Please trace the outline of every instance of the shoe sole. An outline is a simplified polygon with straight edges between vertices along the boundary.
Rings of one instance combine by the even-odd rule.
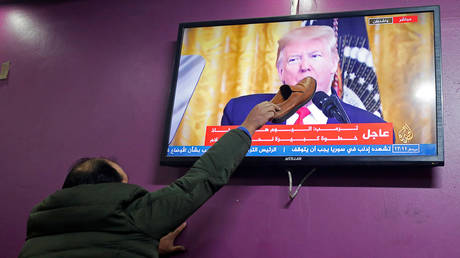
[[[313,91],[309,97],[297,105],[290,109],[287,113],[280,117],[274,118],[273,118],[271,122],[279,124],[282,123],[291,116],[300,108],[309,102],[313,97],[317,89],[317,83],[313,78],[309,77],[306,78],[310,78],[314,83],[314,87]],[[288,98],[284,98],[284,95],[283,98],[287,101],[290,99]],[[281,87],[280,90],[281,94],[283,93]],[[290,95],[294,92],[300,92],[298,91],[293,91]],[[281,104],[283,103],[278,103]]]
[[[283,116],[279,118],[274,119],[273,118],[272,123],[278,123],[276,124],[282,123],[288,118],[291,116],[299,109],[307,103],[312,99],[314,94],[313,93],[310,97],[303,102],[293,108],[287,113]],[[316,92],[316,89],[315,90]]]

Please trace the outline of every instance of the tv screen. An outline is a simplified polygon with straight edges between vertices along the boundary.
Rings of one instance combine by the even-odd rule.
[[[314,93],[302,107],[280,121],[270,121],[252,136],[252,145],[243,162],[247,165],[315,166],[334,165],[444,165],[443,145],[439,6],[417,7],[261,18],[238,20],[212,21],[180,24],[177,43],[177,54],[173,76],[161,163],[167,165],[190,165],[217,141],[223,134],[241,124],[253,106],[263,101],[271,101],[276,95],[290,98],[281,94],[283,86],[294,90],[305,77],[312,77],[315,87]]]

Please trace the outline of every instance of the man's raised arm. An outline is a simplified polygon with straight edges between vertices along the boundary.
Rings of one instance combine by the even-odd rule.
[[[257,129],[261,127],[272,118],[279,107],[269,102],[262,102],[254,107],[248,115],[243,123],[239,128],[231,130],[221,137],[201,158],[197,160],[189,171],[182,177],[177,180],[167,187],[155,192],[153,192],[141,198],[129,207],[129,211],[136,224],[140,226],[147,233],[158,239],[174,229],[182,223],[219,189],[228,182],[228,179],[241,162],[250,147],[251,141],[251,137]]]

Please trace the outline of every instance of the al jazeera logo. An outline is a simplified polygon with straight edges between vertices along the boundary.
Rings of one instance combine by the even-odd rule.
[[[407,143],[408,143],[414,138],[414,134],[413,134],[412,130],[407,123],[404,123],[403,127],[398,131],[398,136],[400,141],[406,144]]]

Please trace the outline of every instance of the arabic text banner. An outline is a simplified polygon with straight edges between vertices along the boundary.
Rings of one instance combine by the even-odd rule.
[[[263,145],[368,145],[393,144],[393,127],[391,123],[367,123],[365,124],[333,124],[311,125],[266,125],[255,132],[252,138],[252,146]],[[217,142],[220,137],[230,130],[238,126],[208,126],[206,129],[205,146],[210,146]]]

